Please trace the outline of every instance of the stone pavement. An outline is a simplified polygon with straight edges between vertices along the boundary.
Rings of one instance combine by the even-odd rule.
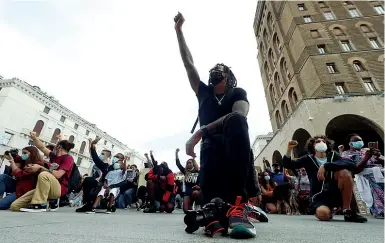
[[[82,242],[99,243],[147,242],[156,243],[197,242],[201,243],[210,242],[234,242],[234,240],[219,236],[214,239],[204,236],[201,230],[192,235],[184,233],[183,212],[179,210],[170,215],[164,214],[144,214],[135,210],[118,210],[115,214],[108,215],[101,213],[90,215],[75,213],[73,208],[61,208],[58,212],[36,213],[16,213],[8,211],[0,211],[0,243],[27,243],[31,242],[42,243],[75,243]],[[256,223],[258,235],[255,239],[245,241],[269,243],[279,242],[304,243],[316,242],[329,243],[357,242],[362,243],[384,243],[384,221],[370,218],[367,224],[345,223],[341,216],[330,222],[319,222],[312,216],[301,216],[269,215],[270,223]]]

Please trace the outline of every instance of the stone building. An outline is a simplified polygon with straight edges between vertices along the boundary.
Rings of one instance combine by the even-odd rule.
[[[258,1],[254,24],[254,30],[258,45],[258,60],[261,72],[263,85],[274,135],[270,142],[256,158],[255,165],[262,166],[262,158],[266,157],[273,162],[281,162],[282,156],[286,151],[288,140],[298,140],[299,145],[294,154],[297,157],[304,153],[304,146],[310,135],[325,134],[335,141],[336,145],[344,144],[347,148],[346,136],[354,132],[360,134],[366,142],[378,141],[383,150],[384,128],[384,100],[383,96],[384,82],[384,1]]]
[[[103,149],[111,150],[113,155],[117,153],[129,153],[131,158],[129,164],[136,164],[139,168],[143,167],[144,157],[137,152],[100,129],[94,124],[90,123],[61,104],[52,96],[48,94],[39,88],[16,78],[8,79],[3,79],[0,75],[0,154],[4,154],[4,151],[14,148],[21,150],[22,148],[33,144],[29,135],[30,131],[35,131],[43,142],[47,144],[55,144],[57,141],[56,135],[60,134],[75,144],[75,148],[71,150],[71,154],[74,158],[75,162],[78,166],[81,173],[87,173],[91,163],[90,154],[88,148],[88,138],[95,139],[97,136],[102,138],[98,144],[97,150],[99,153]]]

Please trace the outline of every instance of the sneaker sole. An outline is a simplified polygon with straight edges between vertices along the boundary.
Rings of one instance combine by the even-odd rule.
[[[97,212],[84,212],[87,214],[95,214]]]
[[[254,238],[256,236],[256,232],[255,228],[251,229],[246,227],[242,225],[236,225],[234,228],[230,229],[229,230],[229,234],[231,238],[240,239]]]
[[[113,213],[108,211],[106,212],[105,213],[105,214],[109,214]]]
[[[46,209],[36,210],[24,209],[20,209],[21,212],[38,213],[43,212],[47,212],[47,210]]]

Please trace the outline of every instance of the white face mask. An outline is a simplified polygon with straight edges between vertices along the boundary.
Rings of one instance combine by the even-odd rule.
[[[320,142],[315,145],[315,150],[319,152],[326,152],[327,148],[327,147],[326,143],[322,142]]]
[[[270,180],[270,176],[266,176],[264,177],[266,181],[269,181]]]

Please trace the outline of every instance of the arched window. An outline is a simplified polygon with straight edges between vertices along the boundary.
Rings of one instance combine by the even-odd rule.
[[[268,53],[268,57],[270,64],[271,71],[272,70],[274,70],[275,63],[275,59],[273,54],[272,49],[269,49]]]
[[[278,54],[281,48],[281,46],[279,38],[276,32],[273,37],[273,40],[274,46],[276,50],[277,54]]]
[[[263,42],[261,42],[259,48],[261,54],[263,57],[264,51],[264,49]]]
[[[275,114],[276,124],[277,122],[277,128],[280,128],[282,123],[282,121],[281,116],[279,111],[277,110]]]
[[[333,34],[336,36],[344,36],[345,34],[343,30],[339,27],[334,27],[333,30]]]
[[[73,143],[74,141],[74,137],[75,136],[71,135],[68,140],[69,140],[69,142]]]
[[[33,132],[36,132],[36,136],[39,137],[39,134],[40,136],[42,130],[44,126],[44,122],[42,120],[38,120],[36,123],[34,129],[33,127]]]
[[[291,87],[288,92],[289,102],[292,110],[294,110],[297,105],[298,101],[298,97],[297,96],[294,88],[292,87]]]
[[[54,131],[53,135],[51,139],[51,143],[52,143],[56,144],[58,141],[58,137],[56,136],[60,135],[61,131],[59,128],[56,128]]]
[[[362,24],[361,26],[360,24],[360,28],[363,33],[368,33],[372,32],[371,28],[367,25],[366,24]]]
[[[284,87],[279,76],[277,72],[276,72],[274,76],[274,81],[275,85],[279,91],[278,93],[281,95],[283,94],[284,90],[284,88],[282,87]]]
[[[271,101],[273,105],[273,107],[276,103],[276,97],[274,88],[272,84],[271,84],[269,88],[269,90]]]
[[[281,75],[282,75],[285,86],[289,83],[291,76],[286,63],[285,58],[282,58],[280,63],[280,67]]]
[[[83,154],[85,149],[86,143],[84,140],[81,144],[79,152],[81,154]]]
[[[353,62],[353,66],[355,71],[358,72],[366,71],[366,70],[364,66],[360,61],[356,60],[354,61]]]
[[[284,99],[281,104],[281,108],[284,119],[287,119],[290,114],[290,112],[286,101]]]
[[[270,33],[272,33],[273,23],[271,13],[269,12],[267,16],[267,23],[269,30]]]
[[[266,45],[268,45],[268,37],[266,29],[265,28],[263,34],[263,38],[264,40]]]

